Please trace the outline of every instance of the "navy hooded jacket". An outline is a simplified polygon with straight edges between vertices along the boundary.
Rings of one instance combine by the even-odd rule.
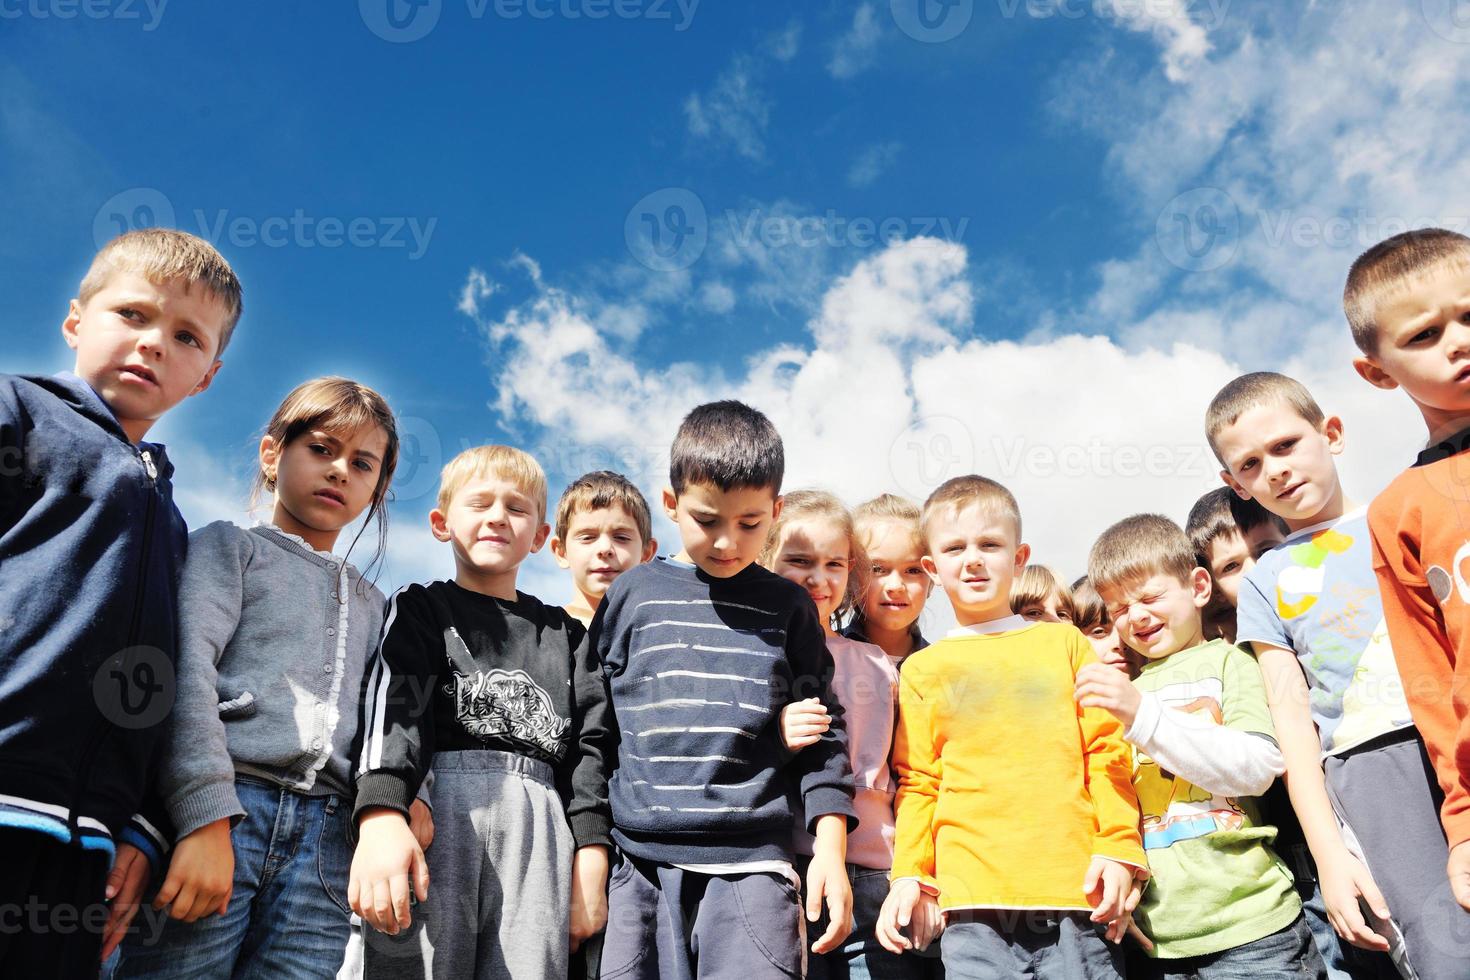
[[[0,374],[0,826],[25,829],[110,853],[140,808],[175,691],[177,581],[187,546],[187,528],[172,500],[171,467],[160,445],[132,443],[101,398],[77,376],[28,377]],[[166,845],[165,832],[143,819],[132,824],[154,839],[125,838],[141,845]]]

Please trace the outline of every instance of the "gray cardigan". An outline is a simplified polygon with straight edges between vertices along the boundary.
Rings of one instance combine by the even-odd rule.
[[[180,590],[177,697],[158,782],[178,839],[213,821],[244,815],[233,783],[238,773],[259,778],[306,795],[352,794],[353,747],[363,678],[382,626],[385,599],[348,563],[268,524],[245,529],[219,521],[191,534]]]

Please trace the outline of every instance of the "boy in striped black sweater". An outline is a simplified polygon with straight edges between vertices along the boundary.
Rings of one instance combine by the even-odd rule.
[[[851,893],[844,866],[847,833],[856,823],[840,708],[828,691],[833,666],[815,608],[803,588],[754,564],[780,505],[784,457],[780,438],[764,414],[729,400],[698,407],[684,419],[671,449],[671,486],[663,492],[665,511],[678,526],[683,546],[679,555],[638,566],[617,577],[597,611],[589,633],[607,676],[620,734],[609,790],[619,860],[611,875],[602,978],[728,977],[749,980],[803,975],[804,928],[792,860],[793,808],[799,806],[817,844],[807,881],[807,920],[815,921],[825,900],[832,925],[811,947],[821,953],[838,947],[849,929]],[[824,739],[793,756],[781,743],[779,716],[785,705],[813,696],[821,697],[834,721]]]

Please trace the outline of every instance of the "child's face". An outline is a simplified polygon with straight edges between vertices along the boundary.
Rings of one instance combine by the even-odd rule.
[[[1235,530],[1218,535],[1208,546],[1208,563],[1216,594],[1233,608],[1238,606],[1239,587],[1260,556],[1281,543],[1284,538],[1275,525],[1268,522],[1253,528],[1244,535]]]
[[[381,426],[372,423],[351,432],[337,433],[316,429],[303,433],[282,448],[268,435],[262,439],[259,450],[261,466],[275,481],[275,503],[272,519],[277,526],[303,538],[321,550],[330,550],[339,531],[359,517],[373,501],[389,439]]]
[[[720,578],[733,576],[755,562],[763,548],[769,527],[780,511],[780,500],[772,488],[733,488],[727,491],[712,485],[690,484],[677,498],[669,487],[663,491],[663,502],[666,514],[678,527],[685,557],[707,574]]]
[[[499,575],[514,571],[530,554],[539,550],[549,533],[549,526],[539,519],[537,502],[518,485],[498,475],[486,475],[467,482],[454,493],[446,510],[434,509],[430,514],[431,531],[438,540],[451,543],[457,566],[488,575]]]
[[[635,565],[650,559],[656,544],[654,540],[643,541],[637,522],[618,504],[609,507],[580,511],[571,515],[565,539],[555,538],[551,539],[551,549],[560,567],[571,570],[575,586],[581,594],[591,599],[600,600],[617,576]]]
[[[1446,262],[1415,277],[1406,292],[1385,299],[1377,308],[1377,353],[1356,358],[1353,365],[1364,378],[1381,388],[1401,387],[1419,407],[1432,432],[1453,423],[1462,423],[1470,410],[1470,268],[1458,262]]]
[[[1166,573],[1156,573],[1146,579],[1099,587],[1098,591],[1123,642],[1134,651],[1151,660],[1160,659],[1202,643],[1202,611],[1210,599],[1210,576],[1203,568],[1196,568],[1186,582]]]
[[[1295,528],[1310,526],[1327,506],[1342,499],[1334,458],[1342,452],[1344,444],[1341,420],[1331,416],[1315,427],[1284,402],[1254,406],[1218,434],[1216,443],[1227,469],[1221,473],[1222,479],[1244,498],[1252,498]]]
[[[1016,524],[1005,516],[989,514],[985,508],[973,505],[960,508],[945,508],[931,515],[928,527],[928,553],[923,560],[925,569],[944,590],[953,605],[957,620],[962,626],[984,621],[1009,612],[1009,597],[1013,580],[1029,558],[1029,547],[1018,542]]]
[[[868,537],[867,550],[871,565],[871,577],[863,607],[864,619],[869,626],[890,633],[900,633],[908,630],[918,620],[933,583],[924,569],[922,549],[916,540],[913,527],[897,522],[884,522],[874,525]]]
[[[228,313],[223,303],[201,285],[191,289],[180,279],[157,284],[137,274],[117,272],[83,305],[74,299],[61,329],[67,344],[76,351],[75,373],[99,393],[130,438],[138,442],[158,418],[183,399],[207,389],[221,363],[216,358]]]
[[[1060,593],[1053,592],[1041,600],[1028,603],[1019,610],[1019,614],[1029,621],[1062,622],[1071,623],[1071,614],[1063,607]]]
[[[1125,654],[1124,646],[1115,622],[1108,619],[1082,631],[1094,650],[1100,662],[1126,673],[1130,673],[1128,660]]]
[[[784,528],[778,550],[771,561],[770,570],[804,587],[816,606],[819,618],[828,632],[832,632],[832,617],[846,595],[851,567],[851,540],[841,527],[824,520],[807,520],[792,523]]]

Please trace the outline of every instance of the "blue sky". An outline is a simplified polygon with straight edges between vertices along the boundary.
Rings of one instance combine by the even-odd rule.
[[[792,485],[824,483],[854,502],[884,488],[920,495],[956,467],[975,467],[1015,484],[1039,555],[1075,575],[1092,533],[1133,509],[1182,513],[1215,479],[1197,432],[1203,404],[1238,369],[1290,369],[1331,397],[1366,445],[1347,468],[1370,497],[1421,437],[1404,403],[1353,379],[1336,296],[1352,256],[1399,225],[1467,221],[1470,20],[1454,1],[1290,4],[1221,0],[882,0],[791,5],[684,0],[364,0],[360,3],[216,5],[100,0],[0,0],[0,288],[13,303],[0,370],[49,371],[70,366],[56,326],[99,238],[122,224],[165,221],[213,239],[243,278],[247,312],[215,387],[156,430],[175,450],[186,514],[193,524],[238,512],[258,430],[286,390],[317,373],[343,373],[380,387],[404,419],[415,460],[402,472],[389,583],[448,571],[423,529],[435,466],[463,444],[504,440],[541,451],[555,493],[582,468],[629,459],[647,493],[662,485],[657,454],[685,410],[707,397],[744,396],[772,414],[788,439]],[[542,556],[527,581],[557,599],[565,589]]]

